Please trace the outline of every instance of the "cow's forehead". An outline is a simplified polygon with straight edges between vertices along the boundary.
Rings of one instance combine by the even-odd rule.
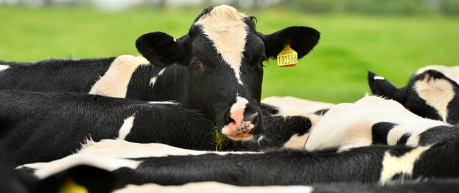
[[[201,26],[202,31],[211,41],[217,51],[222,57],[225,62],[229,64],[232,69],[234,70],[239,83],[242,84],[240,77],[240,67],[246,42],[247,32],[248,28],[246,23],[244,21],[245,15],[239,12],[235,8],[224,5],[220,6],[214,7],[208,14],[204,15],[195,22],[195,25]]]

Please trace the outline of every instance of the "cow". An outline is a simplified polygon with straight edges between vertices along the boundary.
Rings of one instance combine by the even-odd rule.
[[[118,152],[115,147],[95,148],[93,153],[87,152],[71,155],[71,159],[64,158],[47,163],[26,164],[18,169],[31,171],[36,176],[41,179],[72,167],[84,164],[110,171],[115,177],[114,188],[119,189],[128,184],[140,185],[150,183],[162,185],[181,185],[192,182],[201,182],[212,181],[241,186],[280,185],[307,185],[321,183],[377,183],[382,185],[402,182],[408,180],[419,180],[437,178],[459,178],[458,161],[459,139],[455,138],[442,141],[426,146],[420,146],[416,147],[379,145],[360,147],[338,152],[338,149],[330,149],[310,152],[302,150],[292,150],[288,149],[271,151],[261,153],[245,152],[218,152],[214,153],[185,150],[168,149],[162,144],[144,144],[152,147],[159,145],[158,149],[145,147],[145,150],[135,152],[127,145],[123,145],[124,151]]]
[[[255,29],[255,18],[244,15],[232,7],[223,5],[205,9],[194,21],[187,34],[177,39],[163,32],[153,32],[142,35],[136,41],[137,50],[149,61],[151,65],[138,64],[128,81],[121,83],[128,88],[119,89],[117,95],[135,99],[154,101],[174,100],[182,103],[185,108],[196,109],[202,112],[206,117],[214,122],[218,131],[233,140],[248,140],[262,128],[262,116],[259,108],[261,97],[261,88],[263,73],[263,61],[269,58],[275,58],[283,49],[286,44],[297,52],[298,58],[301,58],[310,52],[317,43],[321,34],[313,28],[296,26],[286,28],[268,35],[263,35]],[[83,83],[93,83],[82,86],[87,90],[78,90],[85,92],[93,91],[93,94],[98,94],[95,90],[104,90],[103,86],[108,84],[98,83],[96,77],[100,76],[103,72],[111,69],[110,63],[116,60],[112,58],[107,60],[107,65],[93,69],[88,66],[86,70],[96,72]],[[5,67],[1,74],[14,70],[14,66]],[[63,84],[56,79],[52,81],[43,81],[44,85],[48,83]],[[69,74],[64,72],[58,77],[71,78]],[[99,80],[105,82],[112,77],[105,78],[103,74]],[[125,73],[113,73],[120,75]],[[53,74],[49,73],[41,76]]]
[[[459,124],[459,97],[459,85],[453,80],[438,71],[429,69],[430,70],[420,71],[411,77],[408,83],[405,87],[399,89],[383,77],[376,74],[370,71],[368,73],[368,82],[372,92],[375,95],[395,100],[414,113],[423,117],[443,121],[452,124]]]
[[[305,135],[316,121],[318,115],[302,116],[283,116],[266,114],[266,119],[262,120],[266,125],[262,134],[257,134],[251,140],[243,141],[226,140],[215,130],[215,125],[200,113],[195,110],[183,108],[180,104],[168,101],[162,102],[155,101],[151,102],[124,98],[115,98],[89,94],[67,93],[47,93],[18,90],[2,90],[0,94],[0,145],[10,151],[12,159],[19,164],[58,159],[73,153],[88,139],[96,140],[117,138],[140,143],[149,143],[158,142],[189,149],[208,150],[250,150],[255,151],[277,147],[300,148],[305,144]]]
[[[435,65],[430,65],[421,68],[416,71],[415,74],[420,74],[428,70],[434,70],[443,73],[443,74],[457,83],[459,82],[459,66],[453,66]]]
[[[459,127],[455,125],[451,125],[441,121],[423,118],[409,111],[396,101],[375,96],[367,96],[354,103],[343,103],[331,108],[317,123],[312,130],[304,148],[309,151],[334,147],[338,147],[343,150],[355,147],[376,144],[401,145],[415,146],[432,144],[445,139],[459,136]]]

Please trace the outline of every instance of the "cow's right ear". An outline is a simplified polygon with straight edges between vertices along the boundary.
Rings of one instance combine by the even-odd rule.
[[[371,71],[368,71],[368,83],[372,93],[375,95],[385,97],[390,99],[394,99],[395,96],[398,91],[398,88],[396,87],[390,82],[383,77],[377,75]]]
[[[110,172],[105,170],[90,166],[84,165],[80,165],[65,170],[43,179],[38,182],[37,187],[37,192],[42,193],[74,192],[102,193],[109,193],[113,191],[115,179],[114,175]]]
[[[185,64],[189,56],[187,49],[188,36],[187,35],[177,39],[165,33],[161,32],[152,32],[150,33],[144,34],[136,40],[136,46],[138,51],[148,60],[153,64],[160,67],[164,67],[176,63],[181,64]]]

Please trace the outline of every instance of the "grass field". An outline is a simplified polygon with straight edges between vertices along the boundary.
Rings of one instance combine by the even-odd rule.
[[[319,44],[309,55],[302,59],[297,68],[278,68],[273,60],[266,64],[263,89],[263,97],[275,95],[280,96],[289,95],[314,100],[333,102],[353,102],[369,91],[366,80],[367,70],[371,70],[394,82],[398,86],[403,86],[413,71],[420,67],[432,64],[459,65],[459,18],[435,16],[421,16],[413,17],[391,16],[331,15],[315,15],[272,9],[258,12],[246,12],[247,15],[254,15],[258,18],[257,30],[266,34],[293,25],[302,25],[317,28],[321,33],[321,39]],[[136,38],[142,34],[153,31],[163,31],[178,37],[185,34],[197,15],[201,12],[201,9],[177,9],[163,10],[141,9],[116,13],[105,13],[86,8],[60,9],[39,9],[0,7],[0,60],[15,61],[34,61],[52,57],[72,57],[77,58],[114,56],[125,54],[138,55],[134,45]]]

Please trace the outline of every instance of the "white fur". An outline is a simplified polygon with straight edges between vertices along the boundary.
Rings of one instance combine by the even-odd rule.
[[[381,173],[379,182],[380,184],[384,184],[388,183],[392,179],[394,175],[402,173],[404,175],[410,176],[414,167],[414,165],[416,161],[421,155],[423,153],[427,150],[432,146],[428,146],[426,147],[418,147],[410,151],[399,157],[395,156],[392,156],[389,152],[385,152],[385,153],[382,164],[383,166]]]
[[[379,122],[389,122],[399,124],[389,132],[388,141],[388,145],[395,145],[397,140],[405,133],[413,133],[408,141],[408,145],[416,146],[418,142],[418,135],[422,132],[434,126],[449,125],[440,121],[426,119],[418,116],[405,109],[402,105],[395,101],[389,100],[374,96],[367,96],[353,104],[347,103],[339,104],[331,109],[323,116],[312,130],[304,148],[309,151],[333,147],[341,147],[341,150],[354,147],[371,145],[372,141],[372,126]]]
[[[9,68],[11,67],[8,65],[1,65],[0,63],[0,72],[7,70]]]
[[[159,73],[150,80],[150,86],[153,87],[154,87],[155,84],[158,78],[163,74],[166,69],[167,68],[164,68],[160,70]]]
[[[129,117],[124,120],[124,122],[119,131],[119,137],[117,138],[122,139],[123,139],[123,141],[130,132],[133,126],[134,118],[135,120],[135,115],[133,115]]]
[[[277,107],[279,110],[279,115],[290,116],[293,114],[287,112],[295,112],[303,114],[307,114],[314,113],[319,110],[328,109],[336,105],[335,104],[315,101],[313,101],[302,99],[290,96],[279,97],[277,96],[271,96],[273,97],[268,97],[262,100],[261,102],[267,104]]]
[[[158,143],[150,143],[146,144],[129,142],[119,139],[114,140],[110,139],[106,139],[96,142],[90,140],[75,154],[70,155],[60,159],[49,162],[26,164],[19,167],[27,167],[36,169],[34,173],[38,175],[41,178],[54,174],[68,168],[81,164],[85,164],[112,171],[118,168],[123,167],[136,168],[140,162],[131,161],[123,158],[161,157],[172,155],[199,155],[209,153],[222,155],[233,154],[247,154],[262,153],[260,152],[223,152],[203,151],[189,150]]]
[[[127,93],[127,88],[130,81],[133,73],[138,66],[145,65],[149,64],[148,60],[142,57],[135,57],[131,55],[123,55],[116,58],[112,63],[109,68],[105,73],[92,87],[89,93],[90,94],[100,95],[105,96],[121,98],[125,98]]]
[[[134,185],[129,185],[122,189],[117,190],[113,193],[177,193],[181,192],[182,193],[235,193],[313,193],[313,187],[309,186],[237,186],[231,185],[215,182],[199,182],[197,183],[191,183],[183,185],[175,186],[163,186],[154,184]]]
[[[213,42],[214,46],[223,59],[234,71],[239,84],[243,84],[240,77],[240,68],[246,41],[247,31],[247,26],[244,22],[243,19],[245,15],[239,12],[234,8],[226,5],[222,5],[213,8],[209,14],[199,19],[195,24],[201,26],[204,33]]]

